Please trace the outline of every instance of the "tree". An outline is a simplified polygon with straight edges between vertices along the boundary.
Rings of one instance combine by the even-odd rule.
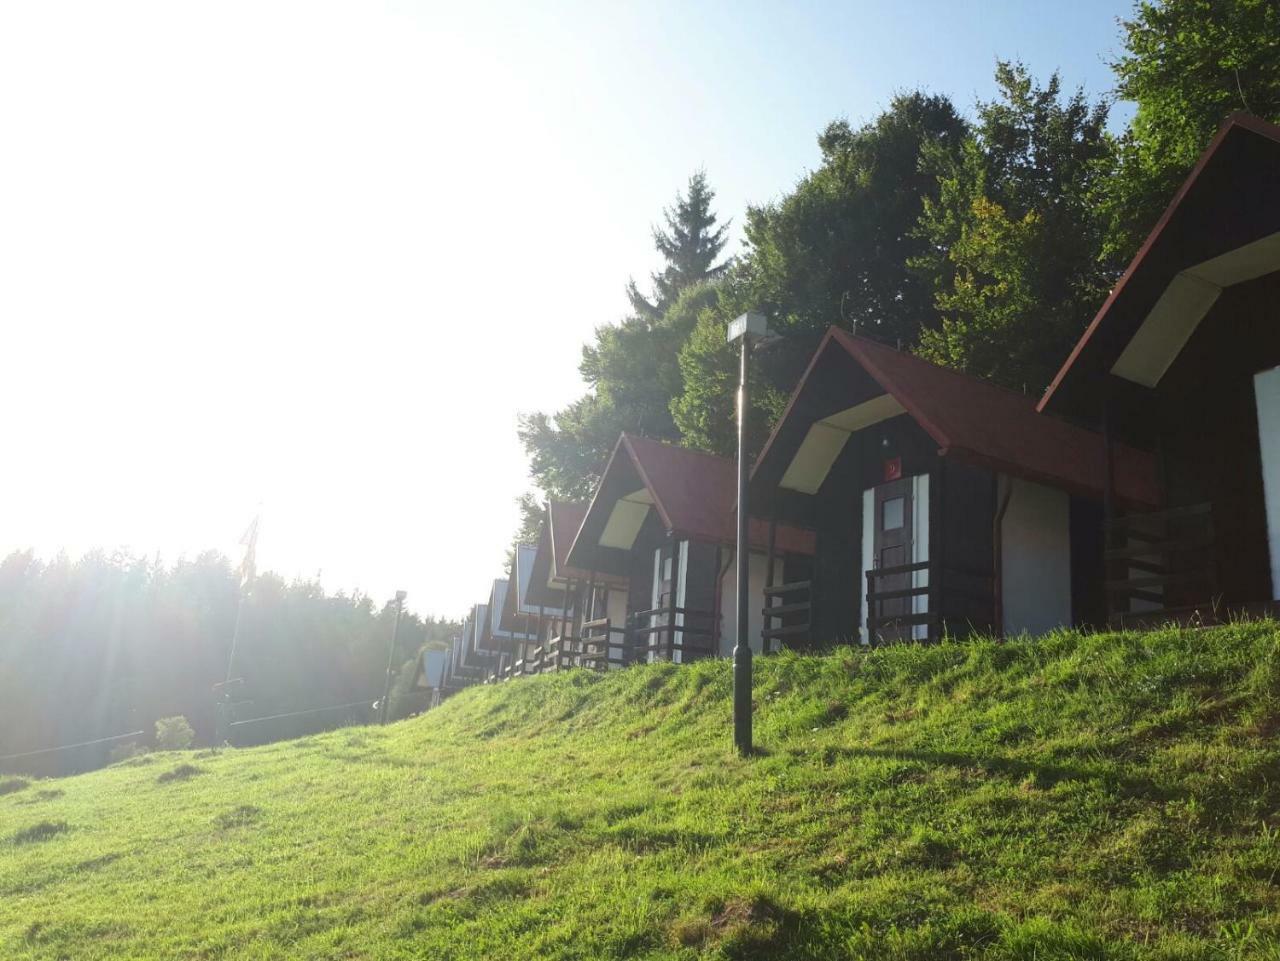
[[[719,284],[719,296],[700,310],[696,326],[680,351],[681,391],[670,406],[683,443],[729,456],[736,448],[736,428],[733,414],[738,355],[724,340],[728,321],[748,309],[764,311],[781,340],[759,354],[752,366],[755,419],[747,428],[753,450],[780,409],[822,334],[832,323],[915,344],[920,330],[938,325],[930,288],[907,263],[928,250],[928,241],[915,230],[926,200],[938,195],[938,178],[926,164],[957,156],[968,128],[947,98],[917,92],[895,96],[888,110],[860,128],[841,121],[830,124],[818,139],[824,162],[778,203],[748,210],[746,230],[747,250]]]
[[[210,742],[215,734],[213,684],[224,680],[239,591],[239,577],[225,558],[211,551],[166,567],[152,560],[94,551],[74,562],[62,556],[46,564],[25,551],[0,561],[0,755],[89,741],[155,726],[159,743],[176,748],[187,741],[185,724],[199,741]],[[373,700],[381,689],[394,617],[392,604],[379,612],[365,595],[327,594],[317,583],[263,573],[246,595],[234,673],[245,679],[244,696],[250,700],[236,709],[239,720]],[[426,642],[448,639],[457,629],[457,623],[405,614],[400,627],[397,664],[410,657]],[[108,760],[108,744],[78,752],[41,754],[30,762],[38,773],[59,773]],[[337,721],[333,714],[303,714],[289,730],[267,723],[251,728],[251,738],[268,739]]]
[[[915,342],[919,329],[937,324],[930,290],[908,264],[926,251],[926,240],[914,231],[927,200],[938,195],[937,177],[925,160],[956,157],[968,129],[947,97],[916,92],[895,96],[888,109],[856,130],[843,120],[830,124],[818,139],[823,162],[778,203],[748,209],[746,228],[747,249],[739,279],[745,299],[769,315],[776,330],[823,330],[833,324],[875,332],[883,338]]]
[[[1273,122],[1280,122],[1280,6],[1273,0],[1146,0],[1137,4],[1133,17],[1122,21],[1125,53],[1112,64],[1120,96],[1138,105],[1129,133],[1122,142],[1120,175],[1113,180],[1105,208],[1110,220],[1109,250],[1124,260],[1132,255],[1222,122],[1234,111],[1244,110]]]
[[[1038,391],[1047,383],[1105,295],[1119,269],[1105,254],[1105,233],[1096,201],[1115,164],[1115,143],[1106,131],[1107,103],[1090,104],[1081,89],[1064,99],[1056,72],[1043,87],[1036,84],[1022,64],[1001,62],[997,66],[998,99],[978,106],[978,125],[957,159],[944,158],[937,166],[940,188],[937,199],[927,198],[918,233],[929,241],[928,252],[913,262],[933,284],[935,303],[943,318],[939,328],[922,330],[919,352],[931,360],[1014,387]]]
[[[634,280],[629,281],[627,291],[635,316],[653,321],[660,319],[682,291],[691,286],[713,280],[722,275],[728,265],[715,263],[727,241],[728,223],[716,228],[717,218],[711,208],[715,195],[707,182],[705,171],[700,170],[691,176],[685,194],[677,194],[675,205],[664,210],[665,230],[654,228],[652,232],[655,247],[667,262],[662,271],[651,275],[654,293],[652,301],[640,292]]]
[[[618,324],[603,325],[596,330],[594,342],[583,347],[580,371],[590,391],[553,415],[541,412],[521,416],[517,434],[530,458],[530,473],[539,489],[548,496],[567,499],[589,498],[620,433],[629,432],[664,440],[677,440],[680,435],[672,416],[671,402],[682,390],[682,372],[676,357],[694,326],[699,311],[717,298],[717,281],[728,265],[714,263],[724,244],[725,227],[713,229],[717,218],[709,208],[714,195],[702,171],[691,177],[688,189],[666,213],[669,232],[655,231],[655,244],[667,260],[667,267],[654,277],[655,299],[652,303],[640,295],[633,282],[627,288],[637,312]]]

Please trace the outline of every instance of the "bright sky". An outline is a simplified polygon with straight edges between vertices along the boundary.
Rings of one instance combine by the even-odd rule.
[[[818,160],[814,137],[830,119],[868,120],[896,91],[920,87],[950,94],[962,108],[989,94],[995,57],[1022,57],[1040,76],[1060,67],[1066,83],[1105,93],[1127,0],[1046,3],[1009,0],[850,0],[844,3],[531,3],[217,2],[29,2],[0,5],[0,320],[4,333],[0,364],[0,552],[31,546],[43,555],[123,546],[170,561],[211,546],[230,552],[260,502],[265,506],[259,566],[384,598],[404,587],[412,610],[456,616],[488,590],[516,525],[515,499],[529,484],[515,430],[518,411],[557,408],[580,393],[578,350],[594,328],[624,315],[624,282],[656,267],[648,230],[694,169],[706,167],[724,218],[783,193]]]

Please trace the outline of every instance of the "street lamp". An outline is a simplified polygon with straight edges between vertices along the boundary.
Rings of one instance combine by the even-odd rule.
[[[740,341],[740,374],[737,404],[738,451],[737,468],[736,624],[736,642],[733,655],[734,707],[734,741],[736,749],[744,756],[752,752],[752,651],[748,641],[749,601],[749,530],[747,445],[746,422],[749,409],[748,386],[749,358],[753,344],[763,340],[770,335],[766,319],[758,313],[748,312],[730,322],[727,339],[729,343]]]
[[[408,593],[403,590],[398,590],[395,596],[396,611],[389,651],[383,694],[379,705],[380,711],[380,723],[385,725],[388,719],[389,701],[393,675],[393,667],[398,638],[398,632],[403,611],[403,605]]]

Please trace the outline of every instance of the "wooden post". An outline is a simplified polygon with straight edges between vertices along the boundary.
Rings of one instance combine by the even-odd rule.
[[[772,588],[775,582],[774,575],[776,536],[776,511],[771,511],[768,535],[766,582],[766,588]],[[771,651],[771,644],[767,633],[772,625],[772,618],[766,616],[762,618],[762,652],[768,655]],[[764,597],[764,607],[773,607],[773,596],[766,593]]]
[[[567,641],[566,637],[570,603],[570,596],[573,584],[572,578],[565,581],[563,606],[559,628],[560,644],[556,659],[557,670],[564,665]]]
[[[1113,417],[1112,409],[1110,380],[1109,377],[1104,388],[1102,429],[1104,449],[1104,538],[1103,542],[1104,552],[1102,570],[1103,574],[1105,613],[1109,623],[1113,613],[1113,595],[1106,591],[1106,582],[1112,579],[1112,570],[1115,565],[1106,559],[1106,552],[1117,546],[1116,523],[1116,501],[1114,483]]]
[[[946,544],[945,534],[947,519],[945,492],[946,460],[940,457],[933,472],[930,496],[929,538],[930,562],[927,573],[929,584],[929,613],[936,627],[937,636],[925,640],[939,640],[946,631],[946,622],[944,617]]]
[[[865,572],[866,582],[866,603],[867,613],[866,617],[867,641],[869,646],[874,643],[873,620],[877,615],[873,605],[878,603],[874,598],[876,572],[874,567]]]
[[[678,541],[671,540],[671,556],[672,574],[668,613],[669,632],[668,636],[669,652],[669,660],[675,662],[676,641],[676,612],[677,600],[679,592],[678,587],[681,572],[679,562],[680,554]]]

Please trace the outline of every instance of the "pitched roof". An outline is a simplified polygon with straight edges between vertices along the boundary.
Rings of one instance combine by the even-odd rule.
[[[841,348],[918,423],[939,447],[939,453],[995,470],[1080,493],[1100,495],[1105,487],[1105,449],[1101,435],[1037,411],[1034,399],[833,327],[828,331],[756,465],[763,464],[824,351]],[[1130,502],[1159,504],[1160,494],[1155,459],[1146,453],[1117,444],[1113,449],[1117,495]]]
[[[1280,231],[1280,127],[1248,114],[1235,113],[1224,122],[1063,364],[1039,402],[1038,409],[1062,408],[1071,396],[1077,408],[1089,406],[1094,399],[1088,395],[1099,375],[1107,372],[1179,272]]]
[[[665,530],[676,536],[731,545],[736,542],[736,463],[730,459],[624,433],[618,441],[583,523],[584,530],[593,514],[597,525],[603,526],[617,498],[608,495],[610,474],[626,466],[633,469],[647,492]],[[776,548],[779,552],[812,554],[814,549],[813,533],[786,525],[778,525],[776,532]],[[749,532],[752,545],[759,548],[768,545],[768,524],[756,518],[751,518]],[[570,556],[579,552],[576,542]]]
[[[529,602],[529,590],[531,578],[531,568],[536,549],[533,545],[519,544],[515,550],[515,554],[507,582],[507,588],[500,612],[499,626],[506,631],[529,630],[529,615],[538,615],[538,604]]]
[[[546,527],[554,562],[553,574],[560,579],[566,578],[583,579],[587,578],[587,572],[575,568],[567,562],[569,553],[588,508],[587,504],[562,501],[549,500]]]

